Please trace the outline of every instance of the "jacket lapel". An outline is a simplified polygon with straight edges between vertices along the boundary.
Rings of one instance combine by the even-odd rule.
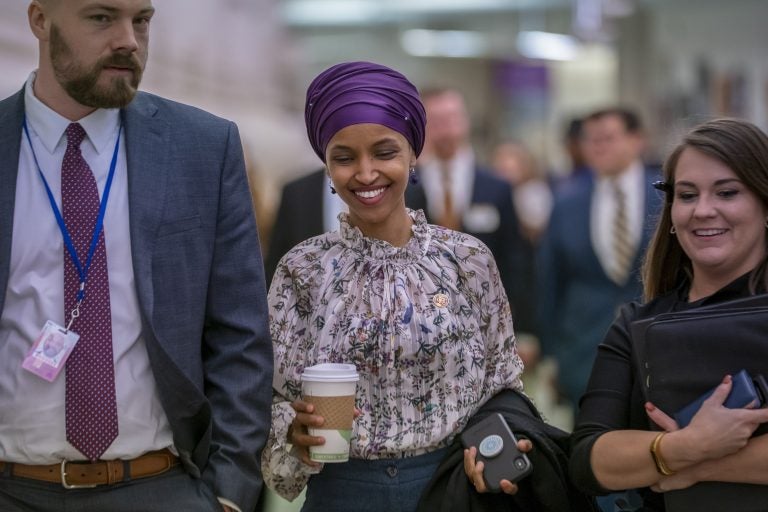
[[[24,109],[24,89],[0,103],[0,313],[2,310],[9,276],[15,200],[17,178]]]
[[[168,169],[167,152],[170,129],[168,123],[161,119],[157,107],[149,96],[139,93],[129,106],[123,111],[128,179],[129,211],[132,256],[137,292],[142,313],[147,320],[151,320],[153,307],[152,255],[154,238],[162,216]]]

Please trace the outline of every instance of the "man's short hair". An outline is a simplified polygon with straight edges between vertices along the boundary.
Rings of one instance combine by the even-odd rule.
[[[596,121],[609,116],[615,116],[621,119],[627,132],[635,134],[642,132],[643,130],[642,122],[640,116],[633,110],[623,107],[609,107],[595,111],[584,117],[583,122],[586,123],[592,121]]]

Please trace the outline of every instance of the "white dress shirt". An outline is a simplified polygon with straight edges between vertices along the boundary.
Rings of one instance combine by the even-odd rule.
[[[84,456],[65,440],[65,370],[51,383],[21,368],[22,361],[48,319],[65,327],[63,240],[26,136],[20,131],[21,145],[16,189],[9,279],[0,324],[0,460],[32,464],[51,464],[63,460],[83,460]],[[132,265],[125,138],[124,131],[120,140],[119,155],[104,220],[109,283],[119,436],[103,455],[103,459],[134,458],[147,451],[172,447],[172,435],[166,415],[160,403],[144,340]],[[65,129],[71,122],[53,111],[34,96],[32,85],[36,76],[34,72],[27,81],[25,91],[26,118],[34,153],[60,209],[61,183],[60,170],[66,147]],[[94,173],[100,196],[103,192],[118,133],[121,112],[116,109],[99,109],[79,121],[88,135],[81,145],[82,155]]]
[[[454,212],[461,217],[467,210],[471,204],[474,184],[475,164],[475,157],[471,148],[467,146],[457,152],[454,158],[444,163],[434,158],[420,165],[420,177],[423,185],[430,217],[434,219],[442,219],[444,212],[444,182],[442,165],[448,165],[450,174],[451,197]]]
[[[591,219],[590,224],[592,245],[603,268],[608,272],[613,266],[615,259],[612,228],[617,208],[617,202],[613,187],[613,179],[624,193],[626,203],[625,207],[628,223],[628,236],[635,248],[639,247],[642,236],[645,212],[645,194],[646,182],[644,166],[640,161],[635,161],[624,171],[614,178],[602,177],[597,177],[591,203]]]

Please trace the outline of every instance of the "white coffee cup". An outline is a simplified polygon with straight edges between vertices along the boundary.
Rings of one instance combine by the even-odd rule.
[[[318,446],[310,446],[310,460],[326,463],[345,462],[349,459],[349,451],[354,415],[354,405],[356,386],[359,376],[353,364],[325,363],[305,368],[301,378],[302,382],[303,400],[316,406],[314,413],[323,416],[324,422],[321,428],[309,428],[309,435],[325,437],[325,444]]]

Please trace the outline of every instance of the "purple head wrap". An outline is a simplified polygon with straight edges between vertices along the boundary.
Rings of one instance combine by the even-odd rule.
[[[371,123],[383,125],[402,134],[418,156],[423,149],[426,118],[425,112],[416,87],[400,73],[383,65],[367,62],[347,62],[332,66],[316,77],[308,87],[305,109],[305,118],[309,140],[316,154],[325,162],[325,150],[330,140],[338,131],[352,124]]]

